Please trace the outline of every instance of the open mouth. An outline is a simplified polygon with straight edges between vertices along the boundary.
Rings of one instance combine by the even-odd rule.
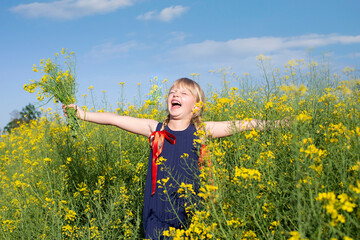
[[[175,100],[176,101],[172,101],[171,103],[172,107],[177,108],[181,107],[181,103],[180,102]]]

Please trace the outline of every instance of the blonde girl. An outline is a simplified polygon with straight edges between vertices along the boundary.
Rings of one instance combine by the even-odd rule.
[[[200,86],[193,80],[186,78],[182,78],[175,81],[169,91],[167,99],[167,105],[168,115],[164,122],[160,122],[150,119],[143,119],[126,116],[122,116],[112,113],[85,112],[80,108],[73,104],[67,106],[63,105],[64,114],[67,108],[71,108],[76,109],[78,118],[87,121],[107,125],[113,125],[130,132],[148,137],[151,145],[144,196],[143,221],[143,226],[146,239],[161,239],[162,232],[170,227],[180,228],[185,226],[188,219],[184,206],[186,199],[180,198],[177,191],[180,183],[193,184],[196,186],[197,178],[199,171],[198,158],[199,147],[194,145],[195,133],[201,125],[207,134],[213,138],[219,138],[231,135],[234,131],[234,125],[237,131],[251,130],[255,128],[262,130],[266,122],[258,120],[245,121],[241,120],[236,121],[208,122],[201,123],[202,105],[205,100],[204,92]],[[168,179],[166,193],[161,189],[158,188],[158,179]],[[166,161],[159,168],[156,162],[160,157]],[[281,124],[280,120],[275,124]]]

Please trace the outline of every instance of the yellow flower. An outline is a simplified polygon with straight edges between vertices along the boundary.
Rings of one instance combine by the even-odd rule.
[[[74,221],[76,218],[77,214],[72,210],[68,210],[66,213],[65,218],[65,220],[72,221]]]
[[[287,240],[300,240],[300,236],[301,237],[299,232],[295,231],[291,231],[290,233],[291,237]]]
[[[267,58],[262,54],[258,55],[256,58],[258,59],[256,60],[262,61],[260,60],[264,60]]]
[[[307,111],[303,111],[295,118],[298,120],[304,122],[311,120],[312,120],[312,116],[308,115]]]
[[[358,180],[357,179],[356,184],[358,186],[351,185],[350,183],[349,188],[349,189],[357,194],[360,194],[360,181]]]
[[[33,70],[34,72],[38,72],[37,66],[34,64],[33,65]]]
[[[274,102],[271,101],[267,102],[265,106],[265,110],[266,110],[273,107],[273,103]]]
[[[260,181],[261,175],[261,174],[258,170],[254,169],[248,169],[244,167],[237,168],[239,167],[235,166],[235,175],[234,180],[237,180],[238,177],[240,177],[246,180],[250,180],[252,179]]]
[[[164,163],[164,161],[165,163],[167,159],[166,159],[161,156],[156,160],[156,165],[160,165]]]
[[[246,139],[255,139],[253,140],[257,141],[257,137],[259,136],[257,129],[256,131],[255,128],[250,131],[245,132],[244,134]]]
[[[348,212],[352,212],[356,205],[357,204],[352,203],[348,201],[346,201],[341,207],[342,209]]]

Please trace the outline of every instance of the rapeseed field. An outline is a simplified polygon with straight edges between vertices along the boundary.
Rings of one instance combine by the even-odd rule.
[[[202,168],[200,176],[200,187],[197,192],[192,185],[182,184],[178,192],[182,197],[191,199],[194,194],[203,199],[201,206],[190,203],[186,210],[193,216],[187,228],[181,229],[168,229],[163,235],[175,239],[287,239],[291,240],[310,239],[360,239],[360,79],[357,71],[349,67],[336,74],[327,65],[313,61],[291,60],[281,69],[269,68],[269,58],[259,55],[258,60],[262,83],[251,84],[252,75],[235,76],[225,70],[216,71],[222,84],[221,89],[208,91],[203,121],[216,121],[242,119],[278,120],[287,117],[291,119],[289,126],[273,129],[271,124],[263,131],[256,130],[238,133],[222,139],[206,139],[208,152],[205,161],[212,162]],[[150,148],[147,139],[111,126],[103,126],[79,121],[76,129],[68,124],[63,114],[49,109],[43,109],[43,117],[23,125],[0,137],[0,239],[142,239],[142,213],[144,185]],[[136,105],[118,104],[118,108],[113,111],[119,114],[164,121],[166,114],[163,95],[167,95],[166,82],[155,79],[146,99]],[[106,108],[96,109],[89,104],[81,107],[90,111],[107,111]],[[167,179],[160,179],[161,189],[166,193]],[[34,92],[33,80],[25,89]],[[63,71],[64,79],[72,79],[68,73]],[[66,97],[66,101],[74,100],[73,93]],[[126,88],[125,83],[119,83],[122,89]],[[90,96],[95,89],[89,87]],[[206,134],[198,130],[199,137]],[[45,95],[40,92],[39,101]]]

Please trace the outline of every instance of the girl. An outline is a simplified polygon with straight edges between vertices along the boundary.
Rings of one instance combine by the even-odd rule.
[[[262,130],[265,122],[260,120],[242,121],[205,122],[201,124],[202,103],[205,102],[204,92],[196,82],[187,78],[182,78],[175,81],[170,89],[167,100],[167,105],[168,115],[164,122],[160,123],[151,119],[143,119],[109,113],[85,112],[80,108],[73,104],[67,106],[63,105],[64,112],[66,115],[66,108],[72,108],[77,110],[77,117],[83,120],[100,124],[113,125],[130,132],[148,137],[152,148],[150,153],[147,176],[144,195],[143,224],[146,239],[157,239],[161,238],[162,232],[170,227],[179,228],[185,225],[188,220],[184,205],[185,207],[186,199],[179,197],[178,191],[180,183],[191,184],[196,184],[197,175],[199,174],[198,155],[198,148],[194,142],[197,137],[194,134],[202,125],[206,133],[213,138],[219,138],[231,135],[233,132],[234,124],[237,131],[251,130],[255,128]],[[166,191],[158,186],[166,178]],[[158,166],[157,161],[160,158],[165,162]],[[283,121],[275,121],[278,126]]]

